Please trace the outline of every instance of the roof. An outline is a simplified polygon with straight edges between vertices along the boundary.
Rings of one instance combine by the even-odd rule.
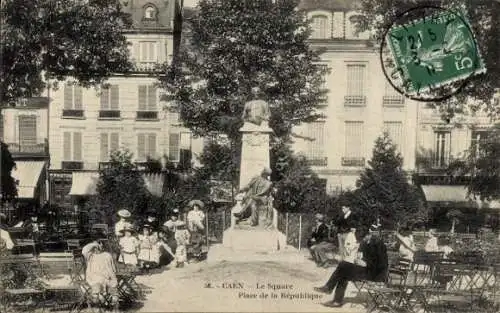
[[[123,12],[130,14],[133,22],[132,28],[149,29],[159,29],[157,28],[171,29],[174,13],[174,6],[176,1],[154,0],[131,0],[127,1],[122,1],[123,6],[122,8]],[[145,19],[145,9],[149,7],[155,8],[157,13],[156,18],[151,20]]]
[[[360,0],[301,0],[298,6],[299,9],[308,11],[317,9],[330,10],[328,11],[337,10],[352,10],[360,5]]]

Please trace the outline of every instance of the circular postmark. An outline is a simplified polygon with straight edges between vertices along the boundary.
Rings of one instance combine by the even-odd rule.
[[[466,86],[471,77],[486,72],[485,66],[479,50],[471,27],[462,10],[451,10],[436,6],[426,5],[412,8],[398,15],[388,28],[384,31],[380,48],[380,60],[385,77],[395,90],[409,98],[417,101],[432,102],[444,101],[457,93]]]

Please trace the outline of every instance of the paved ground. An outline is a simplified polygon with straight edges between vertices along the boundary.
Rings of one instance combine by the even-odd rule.
[[[137,277],[138,282],[153,288],[143,306],[138,312],[279,312],[365,312],[361,306],[348,304],[339,309],[325,308],[321,303],[331,300],[331,296],[326,296],[313,291],[313,287],[322,285],[332,272],[333,268],[327,269],[317,268],[303,253],[291,252],[272,255],[261,257],[256,261],[251,256],[226,260],[211,260],[194,264],[190,264],[183,268],[170,268],[160,273]]]

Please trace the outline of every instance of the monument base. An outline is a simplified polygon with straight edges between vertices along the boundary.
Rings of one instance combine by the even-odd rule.
[[[244,225],[241,226],[237,225],[232,229],[226,230],[223,235],[223,247],[238,251],[269,252],[275,252],[287,249],[286,240],[285,236],[272,227],[267,229],[260,227],[252,227]]]

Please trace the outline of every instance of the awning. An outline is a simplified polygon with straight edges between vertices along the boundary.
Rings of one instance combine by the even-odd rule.
[[[467,187],[462,185],[456,186],[430,185],[421,185],[422,189],[425,195],[426,200],[428,203],[437,202],[443,204],[447,203],[453,205],[472,207],[482,209],[500,209],[500,201],[482,201],[478,199],[468,196],[468,192]]]
[[[99,178],[99,174],[96,172],[72,172],[72,184],[71,189],[68,195],[77,196],[81,196],[96,195],[96,189]]]
[[[43,161],[15,161],[16,165],[11,174],[11,175],[17,182],[17,186],[18,198],[26,199],[30,199],[34,198],[35,194],[35,188],[37,187],[43,168],[44,170],[45,162]]]
[[[162,196],[163,192],[163,185],[164,181],[163,174],[159,173],[146,173],[148,174],[143,174],[143,177],[146,187],[151,194],[158,197]]]

